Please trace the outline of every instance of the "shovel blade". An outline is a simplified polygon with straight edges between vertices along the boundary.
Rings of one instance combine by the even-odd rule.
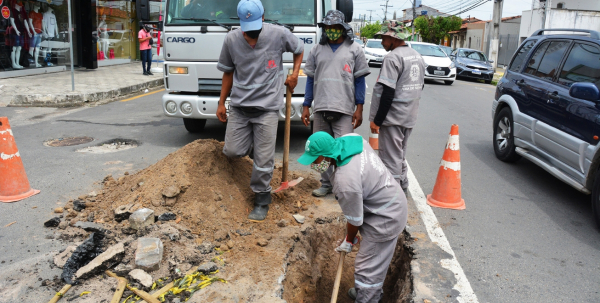
[[[296,185],[302,181],[303,179],[301,176],[300,178],[285,182],[282,182],[281,186],[272,192],[273,193],[277,193],[281,191],[292,187]]]

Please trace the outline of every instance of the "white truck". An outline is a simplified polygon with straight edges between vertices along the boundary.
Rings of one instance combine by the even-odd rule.
[[[164,78],[166,93],[162,98],[162,105],[165,116],[182,119],[188,132],[202,132],[208,119],[217,119],[216,114],[222,83],[222,73],[216,68],[225,36],[230,31],[240,26],[237,16],[237,5],[240,0],[167,0],[161,40],[164,54]],[[353,8],[353,0],[262,0],[265,11],[265,22],[278,24],[289,29],[305,43],[303,66],[312,47],[319,42],[321,31],[317,24],[330,9],[337,9],[343,12],[348,23],[352,18]],[[306,81],[302,71],[292,99],[291,120],[300,121]],[[283,57],[284,72],[292,68],[292,53],[285,53]],[[285,95],[281,95],[281,107],[279,112],[280,120],[285,120]],[[189,8],[183,9],[187,5],[197,5],[203,8],[194,10]]]

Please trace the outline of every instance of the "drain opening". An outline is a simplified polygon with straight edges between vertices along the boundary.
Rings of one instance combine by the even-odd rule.
[[[119,139],[112,139],[99,144],[99,145],[87,147],[76,150],[77,152],[84,153],[88,153],[99,154],[116,152],[130,149],[138,147],[141,143],[135,140],[129,139],[123,139],[117,138]]]
[[[334,251],[334,244],[345,232],[346,222],[342,220],[332,220],[332,223],[316,225],[316,228],[307,228],[303,235],[288,254],[286,276],[283,282],[283,299],[289,302],[329,302],[331,298],[339,257]],[[405,231],[399,237],[393,259],[390,264],[383,288],[383,296],[381,303],[398,303],[411,302],[412,286],[412,280],[410,276],[410,264],[412,257],[410,249],[406,244],[410,236]],[[347,292],[349,288],[354,287],[354,266],[356,251],[345,257],[341,282],[337,302],[350,303],[355,302],[348,297]]]
[[[94,139],[90,137],[66,137],[68,138],[64,138],[52,139],[44,142],[44,145],[51,147],[55,147],[72,146],[79,145],[87,143],[92,142]]]

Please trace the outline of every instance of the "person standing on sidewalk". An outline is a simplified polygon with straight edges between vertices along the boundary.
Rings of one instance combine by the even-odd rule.
[[[140,46],[140,53],[144,75],[152,75],[154,74],[150,71],[150,67],[152,59],[152,53],[150,41],[152,39],[151,30],[149,25],[142,25],[138,34],[138,38]]]
[[[382,67],[373,91],[369,119],[371,132],[379,135],[379,156],[384,163],[406,194],[408,187],[406,158],[407,144],[408,139],[416,122],[421,93],[424,87],[424,73],[425,65],[420,53],[407,46],[404,40],[412,35],[404,28],[387,21],[382,25],[382,30],[375,35],[376,38],[382,37],[382,44],[389,53],[384,57]]]
[[[406,226],[408,213],[406,196],[401,193],[400,185],[394,181],[393,176],[367,142],[358,134],[351,133],[335,139],[325,132],[316,132],[307,139],[304,153],[297,161],[304,165],[309,165],[318,172],[322,172],[334,165],[334,170],[331,176],[333,191],[347,221],[347,228],[345,238],[337,243],[336,251],[350,253],[354,245],[358,243],[357,232],[363,237],[355,261],[355,287],[348,290],[348,295],[358,303],[375,303],[381,301],[383,284],[396,247],[398,237]]]
[[[366,87],[365,77],[371,73],[361,47],[352,40],[353,35],[352,28],[344,22],[345,18],[343,12],[336,10],[330,10],[318,26],[322,28],[323,34],[319,44],[312,48],[304,70],[307,76],[302,118],[303,123],[308,126],[310,122],[310,108],[314,98],[313,132],[325,131],[335,138],[351,133],[362,124],[362,116]],[[330,181],[331,169],[321,174],[321,187],[312,192],[313,196],[322,197],[332,192],[332,186]]]
[[[216,115],[221,122],[228,122],[227,126],[223,151],[228,157],[242,157],[248,155],[253,156],[254,164],[250,182],[250,186],[255,194],[254,208],[248,218],[252,221],[262,221],[266,218],[271,200],[271,188],[270,183],[273,175],[275,147],[278,122],[278,112],[284,104],[283,99],[284,94],[283,85],[289,70],[283,68],[282,56],[284,52],[293,52],[293,72],[284,83],[292,92],[296,86],[303,55],[304,43],[285,27],[264,23],[264,9],[260,0],[240,0],[237,10],[241,28],[229,32],[224,41],[217,67],[223,73],[221,94]],[[224,102],[231,92],[229,118]]]

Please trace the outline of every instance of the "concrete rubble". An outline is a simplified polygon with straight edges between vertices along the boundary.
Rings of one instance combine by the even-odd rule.
[[[139,230],[143,228],[151,225],[154,224],[155,220],[154,211],[150,209],[146,208],[145,208],[135,211],[129,218],[130,227],[134,229]]]
[[[75,250],[78,246],[69,246],[64,250],[58,254],[54,257],[54,263],[57,267],[62,269],[71,255]]]
[[[121,262],[125,254],[124,243],[119,243],[110,247],[106,251],[99,255],[89,263],[80,269],[74,274],[77,279],[84,279],[97,274],[100,272],[110,268],[115,265]]]
[[[135,263],[137,268],[143,269],[150,272],[156,270],[160,268],[160,263],[162,259],[163,255],[163,244],[161,240],[157,238],[138,238],[138,244],[137,249],[135,255]]]
[[[142,285],[147,288],[149,288],[153,285],[153,280],[151,276],[143,270],[139,269],[135,269],[130,272],[129,273],[129,277],[135,281],[139,282]]]

